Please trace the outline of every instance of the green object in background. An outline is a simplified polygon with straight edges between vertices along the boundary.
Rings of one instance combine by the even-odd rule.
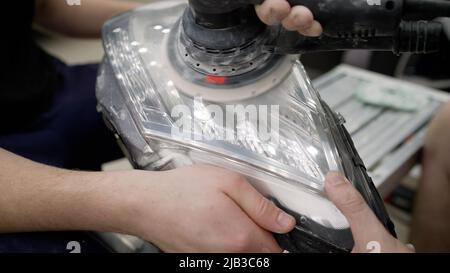
[[[429,101],[429,97],[422,94],[414,94],[411,92],[406,91],[399,88],[394,88],[378,85],[367,83],[362,83],[357,89],[355,93],[355,97],[360,101],[364,103],[376,106],[388,108],[401,111],[405,111],[412,112],[417,111],[423,108]]]

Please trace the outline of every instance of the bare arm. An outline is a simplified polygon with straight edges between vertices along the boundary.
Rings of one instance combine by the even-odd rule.
[[[129,1],[109,0],[82,0],[80,6],[73,6],[67,5],[66,1],[60,0],[37,0],[36,5],[35,22],[39,25],[47,29],[69,36],[85,38],[91,38],[100,37],[102,26],[108,19],[116,15],[139,6],[139,3]]]
[[[123,185],[115,176],[104,173],[74,172],[50,167],[32,162],[0,149],[0,233],[13,232],[68,230],[120,231],[121,223],[116,220],[129,214],[130,203],[127,204],[127,199],[120,196],[116,193],[121,192]],[[116,177],[121,177],[118,172]]]
[[[69,171],[41,165],[22,158],[0,149],[0,233],[39,231],[84,230],[116,232],[134,235],[155,243],[166,252],[277,252],[281,251],[270,232],[285,233],[292,229],[295,222],[293,218],[283,212],[262,196],[240,176],[225,170],[204,166],[200,166],[165,172],[134,171],[102,173]],[[208,234],[200,238],[198,234]]]

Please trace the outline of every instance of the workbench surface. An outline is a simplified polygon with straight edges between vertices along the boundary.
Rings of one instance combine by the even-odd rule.
[[[336,68],[314,80],[313,84],[330,107],[344,117],[346,121],[345,126],[352,136],[355,145],[381,195],[386,198],[399,184],[401,180],[419,160],[419,153],[423,145],[427,125],[442,104],[450,99],[447,93],[425,87],[346,65],[341,65]],[[387,108],[365,104],[355,97],[355,93],[362,84],[366,88],[381,88],[400,89],[405,92],[410,92],[415,96],[424,96],[427,102],[425,106],[413,112],[391,110]]]

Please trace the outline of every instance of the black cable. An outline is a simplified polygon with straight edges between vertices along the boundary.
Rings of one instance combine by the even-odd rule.
[[[440,0],[405,0],[404,5],[404,14],[408,19],[413,20],[430,20],[434,19],[438,17],[450,17],[450,1]]]
[[[441,45],[443,37],[442,24],[438,22],[430,21],[402,21],[399,26],[397,34],[394,38],[395,42],[395,46],[394,51],[397,53],[411,52],[412,53],[427,53],[434,52],[438,51]]]

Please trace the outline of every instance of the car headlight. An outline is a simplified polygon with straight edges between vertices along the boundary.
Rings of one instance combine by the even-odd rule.
[[[165,170],[193,164],[204,163],[226,168],[243,174],[258,190],[297,217],[297,228],[290,234],[277,237],[282,246],[291,251],[349,251],[354,246],[348,223],[342,214],[327,198],[324,192],[324,177],[331,170],[344,173],[355,185],[383,223],[394,231],[376,190],[366,172],[340,119],[324,103],[312,86],[297,56],[269,56],[265,61],[271,65],[249,78],[250,71],[235,77],[205,77],[197,71],[183,66],[183,58],[190,58],[177,43],[182,34],[179,27],[181,16],[186,7],[186,1],[162,1],[114,18],[104,26],[103,39],[106,54],[98,76],[97,92],[100,108],[121,139],[132,163],[138,168],[149,170]]]

